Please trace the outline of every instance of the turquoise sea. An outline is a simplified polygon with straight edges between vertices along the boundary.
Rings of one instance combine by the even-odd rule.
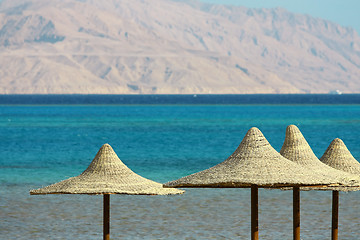
[[[248,130],[254,126],[260,129],[273,147],[279,151],[284,141],[286,127],[291,124],[297,125],[317,156],[321,157],[333,138],[341,138],[356,159],[360,160],[360,95],[343,95],[339,96],[327,95],[229,95],[105,96],[34,96],[28,95],[0,96],[0,239],[102,239],[102,196],[64,195],[29,196],[29,190],[51,184],[79,174],[86,169],[102,145],[108,142],[123,162],[137,174],[159,182],[166,182],[211,167],[226,159],[238,146]],[[174,196],[135,196],[111,195],[111,239],[250,239],[250,189],[188,189],[184,195]],[[259,189],[259,239],[292,239],[292,191],[270,190]],[[301,239],[330,239],[331,215],[331,192],[301,192]],[[360,239],[360,192],[340,193],[339,239]]]

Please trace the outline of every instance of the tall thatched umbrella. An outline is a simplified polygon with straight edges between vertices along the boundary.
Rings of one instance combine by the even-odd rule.
[[[335,138],[331,143],[323,155],[319,160],[329,166],[342,171],[358,175],[360,176],[360,164],[353,156],[347,148],[343,141],[339,138]],[[333,192],[332,210],[333,214],[332,219],[332,233],[331,235],[333,240],[338,240],[338,221],[339,199],[339,190],[345,191],[341,189],[334,189]],[[345,188],[345,190],[351,190],[358,191],[360,188],[353,187],[351,188]]]
[[[285,138],[284,143],[279,153],[286,158],[300,165],[305,167],[318,174],[326,175],[332,178],[337,182],[344,186],[355,186],[359,184],[360,178],[356,176],[333,168],[321,162],[315,155],[306,140],[303,136],[299,129],[294,125],[289,125],[286,130],[286,134]],[[338,193],[333,194],[333,204],[336,204],[336,198],[338,198]],[[294,195],[299,195],[300,193],[298,188],[294,188]],[[316,190],[332,190],[336,188],[316,188]],[[349,188],[340,188],[335,189],[342,190],[349,190]],[[333,210],[333,219],[337,213]],[[301,231],[299,226],[297,231]],[[299,234],[297,239],[301,238]],[[308,188],[305,190],[309,190],[312,188]]]
[[[226,160],[210,168],[165,184],[166,187],[194,187],[203,188],[207,187],[222,188],[247,188],[251,187],[251,239],[258,239],[258,187],[269,188],[278,188],[286,186],[325,185],[335,183],[332,179],[321,175],[312,173],[311,171],[288,160],[281,156],[268,142],[259,129],[255,128],[251,128],[247,133],[235,152],[229,156]]]
[[[100,149],[87,169],[83,173],[78,176],[50,185],[46,187],[30,191],[30,195],[51,194],[100,194],[104,195],[104,218],[103,239],[109,239],[110,235],[110,194],[144,195],[159,195],[180,194],[185,191],[180,190],[163,188],[162,184],[149,180],[138,175],[128,168],[118,157],[109,144],[104,144]]]

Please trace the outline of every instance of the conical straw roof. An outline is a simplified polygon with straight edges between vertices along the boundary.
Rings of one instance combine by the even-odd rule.
[[[118,157],[109,144],[104,144],[100,149],[87,169],[80,175],[39,189],[30,191],[31,195],[40,194],[119,194],[142,195],[158,195],[179,194],[185,192],[181,190],[164,188],[162,184],[149,180],[138,175],[128,168]]]
[[[355,159],[346,146],[342,140],[338,138],[335,138],[331,143],[323,155],[320,159],[320,161],[333,168],[360,176],[360,163]]]
[[[286,134],[284,143],[279,153],[286,158],[300,165],[305,167],[318,174],[326,175],[333,178],[337,182],[342,184],[351,186],[354,184],[358,185],[360,179],[358,176],[341,171],[328,166],[320,161],[315,155],[306,140],[303,136],[299,129],[294,125],[289,125],[286,130]]]
[[[253,127],[247,133],[239,146],[231,156],[223,162],[206,170],[166,183],[165,186],[170,187],[249,187],[253,184],[263,187],[298,186],[303,185],[314,185],[335,183],[331,178],[322,176],[321,174],[316,175],[307,169],[292,162],[281,156],[268,142],[259,129]]]

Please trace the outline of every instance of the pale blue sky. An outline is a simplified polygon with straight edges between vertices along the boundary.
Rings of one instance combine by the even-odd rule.
[[[239,5],[252,8],[270,8],[281,7],[293,12],[305,14],[308,14],[314,17],[322,18],[339,24],[343,26],[350,27],[354,28],[360,36],[360,0],[202,0],[200,1],[211,3],[224,4],[235,5]]]
[[[270,8],[281,7],[293,12],[305,14],[308,14],[314,17],[317,17],[332,21],[346,27],[351,27],[355,29],[360,36],[360,0],[199,0],[204,2],[220,4],[239,5],[251,8]]]

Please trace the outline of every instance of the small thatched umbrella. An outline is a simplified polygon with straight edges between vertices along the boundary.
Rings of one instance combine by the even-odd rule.
[[[335,138],[331,143],[323,155],[320,159],[320,161],[333,168],[360,176],[360,163],[355,159],[342,140],[338,138]]]
[[[294,125],[289,125],[286,130],[286,134],[285,138],[284,143],[279,153],[286,158],[300,165],[305,167],[314,172],[318,174],[326,175],[330,177],[335,181],[339,183],[345,187],[333,188],[315,188],[315,190],[335,190],[333,189],[348,191],[351,189],[346,186],[354,186],[358,185],[360,179],[356,176],[333,168],[323,163],[316,157],[311,148],[302,134],[298,128]],[[333,195],[333,204],[337,204],[336,203],[336,198],[338,198],[338,192]],[[294,187],[294,195],[299,195],[299,189]],[[333,210],[333,219],[335,218],[337,213]],[[306,188],[306,190],[311,190],[311,188]],[[299,226],[297,231],[301,231]],[[297,239],[301,238],[299,234]]]
[[[342,171],[354,174],[360,176],[360,164],[353,156],[347,148],[343,141],[339,138],[335,138],[331,143],[323,155],[319,160],[329,166]],[[332,233],[331,235],[333,240],[336,240],[338,235],[338,220],[339,198],[339,191],[344,191],[349,190],[358,191],[360,188],[352,187],[353,188],[336,189],[336,187],[333,191],[332,212],[333,212],[332,221]]]
[[[251,187],[251,239],[258,239],[258,187],[269,188],[278,188],[286,186],[328,185],[335,182],[327,177],[323,177],[321,174],[317,175],[307,169],[292,162],[281,156],[268,142],[259,129],[255,128],[251,128],[247,133],[242,141],[234,153],[221,163],[210,168],[165,184],[166,187],[193,187],[204,188],[208,187],[221,188],[247,188]]]
[[[128,168],[118,157],[109,144],[104,144],[100,149],[87,169],[83,173],[78,176],[50,185],[46,187],[30,191],[30,195],[51,194],[86,194],[95,195],[100,194],[104,195],[104,228],[103,239],[109,239],[110,233],[110,194],[144,195],[160,195],[179,194],[185,192],[181,190],[164,188],[162,184],[149,180],[138,175]]]

